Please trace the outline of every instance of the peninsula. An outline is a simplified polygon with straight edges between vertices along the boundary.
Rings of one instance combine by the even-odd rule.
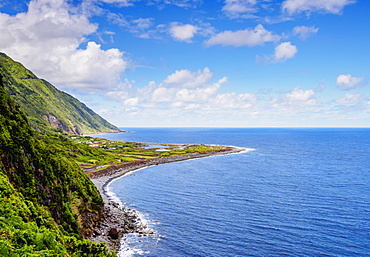
[[[167,146],[169,149],[160,152],[164,153],[172,151],[177,152],[182,148],[186,154],[171,154],[171,156],[164,157],[160,156],[155,158],[131,161],[122,163],[118,165],[108,166],[98,171],[89,173],[90,180],[94,183],[100,193],[104,202],[104,210],[105,218],[100,224],[96,226],[92,236],[89,239],[97,243],[104,242],[111,251],[118,251],[120,246],[120,238],[127,233],[137,233],[146,236],[152,236],[153,232],[146,229],[144,225],[139,222],[140,220],[135,210],[125,209],[113,200],[109,195],[108,186],[111,181],[117,178],[125,175],[133,171],[151,166],[174,162],[219,155],[223,155],[239,153],[245,150],[244,148],[226,146],[188,145],[162,144],[155,145]],[[193,149],[198,147],[198,151],[193,152],[185,149]],[[156,152],[157,148],[153,148],[154,152]]]
[[[108,133],[117,132],[121,130],[109,123],[75,98],[58,90],[48,82],[38,78],[21,64],[0,53],[0,231],[0,256],[18,256],[31,254],[35,256],[115,256],[119,245],[119,239],[122,234],[131,232],[146,233],[140,225],[134,211],[122,211],[120,206],[110,201],[106,194],[106,185],[113,179],[136,169],[165,163],[215,155],[235,153],[243,149],[220,146],[194,145],[153,144],[116,141],[80,135],[91,133]]]

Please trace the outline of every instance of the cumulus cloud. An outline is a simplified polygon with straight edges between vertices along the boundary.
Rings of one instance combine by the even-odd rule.
[[[190,89],[185,88],[178,91],[177,92],[175,98],[175,102],[205,102],[210,99],[208,98],[211,96],[215,95],[217,91],[220,87],[220,84],[215,83],[217,84],[215,84],[211,86],[207,86],[202,88]]]
[[[170,34],[175,40],[190,43],[193,41],[191,40],[199,30],[200,28],[190,24],[181,25],[178,23],[173,23],[172,22],[171,27],[169,30]]]
[[[298,51],[297,47],[291,44],[291,42],[284,42],[280,44],[275,48],[274,58],[276,62],[283,62],[288,59],[293,58]]]
[[[271,103],[274,108],[283,109],[294,109],[307,106],[312,106],[317,105],[317,102],[315,98],[315,91],[311,89],[307,90],[303,90],[299,87],[296,87],[290,92],[282,94],[277,97],[273,98],[271,101]]]
[[[236,31],[224,31],[213,36],[208,40],[204,43],[207,47],[215,45],[229,46],[233,46],[238,47],[243,46],[254,47],[252,46],[262,45],[266,42],[275,42],[280,40],[280,36],[276,35],[272,32],[267,30],[260,24],[253,29],[248,29]]]
[[[249,109],[254,107],[257,101],[257,97],[253,94],[247,93],[238,95],[234,93],[219,94],[219,89],[228,81],[226,76],[213,83],[210,82],[213,80],[213,73],[207,68],[193,72],[185,69],[176,71],[165,78],[161,83],[149,82],[147,86],[133,90],[132,86],[125,85],[113,91],[106,93],[106,96],[123,102],[124,105],[129,107],[146,108],[145,107],[166,109],[173,108],[180,108],[184,110],[192,110],[196,109],[207,110],[220,110],[232,108],[235,109]]]
[[[298,51],[297,47],[291,44],[291,42],[284,42],[275,47],[275,50],[273,54],[261,56],[257,55],[256,58],[256,62],[259,63],[275,63],[284,62],[288,59],[293,58]]]
[[[305,12],[310,13],[315,12],[319,12],[336,14],[340,14],[345,6],[356,2],[356,0],[285,0],[282,4],[282,9],[291,15],[298,13]]]
[[[152,100],[155,102],[170,102],[171,100],[170,93],[168,89],[163,87],[162,87],[155,89],[152,94]]]
[[[302,40],[306,40],[308,37],[313,36],[318,32],[319,28],[315,28],[314,26],[310,27],[304,26],[297,26],[293,28],[293,33],[294,35],[298,35]]]
[[[366,82],[364,82],[365,77],[354,77],[350,74],[345,74],[347,75],[342,74],[337,77],[336,80],[337,87],[343,90],[350,90],[358,88],[361,88],[366,86]]]
[[[208,69],[207,67],[202,70],[198,70],[197,72],[193,72],[189,70],[185,69],[181,70],[178,70],[168,76],[167,77],[163,82],[165,86],[172,87],[193,88],[199,87],[199,86],[208,82],[212,79],[213,75],[209,68]]]
[[[14,16],[10,16],[5,14],[0,14],[0,32],[2,39],[0,44],[1,50],[16,60],[20,61],[33,71],[39,76],[59,85],[66,88],[77,88],[85,90],[96,89],[104,89],[115,84],[127,66],[127,61],[123,59],[123,52],[117,49],[102,50],[100,45],[89,41],[84,49],[81,44],[86,42],[86,36],[96,32],[97,26],[89,21],[87,17],[75,7],[62,0],[32,0],[28,6],[28,11]]]
[[[298,87],[291,91],[291,92],[286,94],[285,96],[288,101],[293,102],[303,102],[307,103],[308,101],[312,100],[312,98],[315,94],[315,93],[312,89],[308,90],[303,90]]]

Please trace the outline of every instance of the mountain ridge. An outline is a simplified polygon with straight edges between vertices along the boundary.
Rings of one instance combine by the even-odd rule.
[[[0,72],[4,73],[3,83],[6,91],[20,107],[27,117],[32,128],[41,132],[49,132],[53,130],[61,130],[73,134],[86,134],[103,133],[120,132],[121,130],[107,121],[77,99],[67,93],[61,91],[47,81],[39,78],[31,71],[27,69],[20,63],[15,61],[5,54],[0,52]]]
[[[43,134],[31,129],[25,114],[4,89],[4,81],[9,82],[0,68],[0,256],[14,257],[19,256],[98,256],[102,257],[112,256],[116,253],[109,253],[105,245],[93,243],[85,238],[92,234],[95,225],[102,219],[104,204],[100,195],[96,188],[74,161],[69,160],[68,154],[63,151],[67,138],[61,134]]]

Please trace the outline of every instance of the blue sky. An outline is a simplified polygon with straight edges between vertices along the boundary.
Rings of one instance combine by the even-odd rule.
[[[121,127],[186,127],[190,126],[205,127],[370,127],[370,94],[368,82],[370,75],[370,20],[368,16],[370,9],[370,1],[364,0],[226,0],[212,1],[190,0],[76,0],[72,1],[58,0],[0,0],[0,51],[21,62],[37,75],[76,97],[109,121]]]

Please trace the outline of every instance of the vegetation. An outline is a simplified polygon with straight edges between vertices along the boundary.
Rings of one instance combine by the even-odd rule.
[[[75,98],[70,95],[60,91],[46,81],[38,78],[21,64],[12,60],[11,58],[0,52],[0,69],[4,77],[3,82],[6,91],[20,107],[22,111],[26,114],[32,128],[38,131],[47,132],[51,132],[59,129],[74,134],[90,134],[102,132],[118,132],[119,129],[105,120]]]
[[[116,166],[125,165],[129,163],[141,160],[175,156],[201,153],[218,152],[229,150],[229,147],[220,146],[198,145],[190,145],[158,144],[150,148],[146,144],[141,143],[118,141],[111,141],[106,139],[87,136],[74,136],[66,133],[62,134],[45,134],[37,133],[36,137],[42,141],[47,145],[53,145],[59,152],[78,164],[87,174],[100,170],[105,169],[112,165]]]
[[[111,141],[106,139],[89,137],[90,136],[66,136],[64,139],[63,145],[60,145],[60,149],[64,149],[65,153],[69,155],[72,159],[78,163],[83,170],[88,174],[99,170],[105,169],[112,165],[117,166],[125,165],[137,161],[148,159],[186,155],[202,153],[219,152],[225,151],[231,149],[228,147],[220,146],[198,145],[187,145],[165,144],[157,144],[150,147],[143,143],[139,143],[119,141]],[[58,145],[58,141],[55,142],[49,141],[50,144]],[[52,137],[48,136],[48,140],[52,140]]]
[[[63,139],[59,139],[60,144],[50,144],[50,140],[59,141],[56,137],[41,135],[36,135],[29,125],[25,116],[19,108],[5,91],[3,84],[9,82],[4,71],[0,69],[0,208],[0,256],[111,256],[104,244],[95,244],[84,238],[90,234],[92,227],[100,217],[100,212],[104,206],[98,191],[75,162],[71,161],[60,146]]]
[[[75,99],[57,90],[48,83],[37,78],[20,64],[13,61],[4,54],[0,54],[0,256],[114,256],[103,243],[97,244],[86,239],[92,232],[97,222],[102,219],[103,201],[96,188],[85,174],[100,170],[112,165],[124,165],[133,161],[196,153],[203,153],[228,150],[227,147],[204,146],[204,145],[190,146],[168,145],[159,151],[156,147],[147,149],[145,144],[109,140],[69,134],[60,129],[54,129],[42,118],[45,113],[55,115],[62,124],[79,124],[64,130],[77,134],[77,130],[95,132],[107,129],[106,124],[86,107]],[[68,110],[64,117],[62,110]]]

